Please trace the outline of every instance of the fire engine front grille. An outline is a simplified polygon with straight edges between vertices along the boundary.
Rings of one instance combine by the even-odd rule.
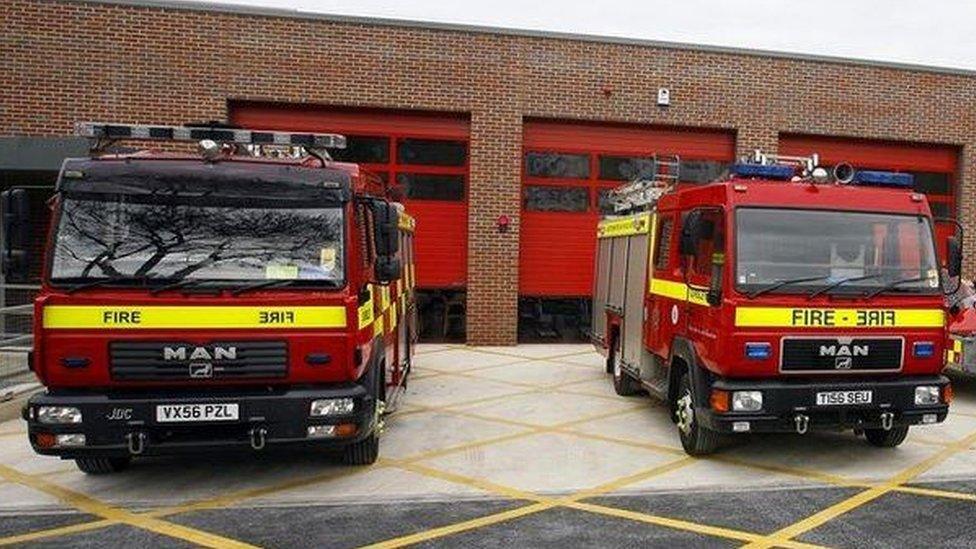
[[[110,347],[110,369],[113,380],[165,380],[279,378],[286,376],[288,360],[287,345],[285,341],[226,341],[199,345],[183,342],[111,342]]]
[[[903,338],[825,338],[785,338],[782,345],[781,362],[781,370],[785,372],[840,372],[852,370],[857,371],[897,371],[902,368]]]

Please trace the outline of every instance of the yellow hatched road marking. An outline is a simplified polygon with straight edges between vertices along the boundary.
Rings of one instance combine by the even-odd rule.
[[[964,439],[953,444],[917,464],[907,468],[894,476],[884,483],[866,490],[795,523],[766,536],[746,546],[752,548],[764,548],[782,545],[782,542],[789,540],[819,527],[828,522],[897,489],[903,484],[941,463],[958,452],[963,451],[976,441],[976,433],[972,433]]]
[[[405,458],[400,462],[412,463],[416,461],[465,450],[471,448],[492,444],[541,432],[559,432],[581,437],[621,443],[674,454],[682,454],[680,449],[615,439],[610,437],[571,430],[570,425],[588,422],[610,415],[627,413],[633,410],[621,410],[552,426],[537,425],[523,422],[516,423],[488,416],[479,416],[482,420],[514,424],[528,429],[522,432],[465,443],[449,448],[444,448]],[[327,474],[297,479],[270,487],[247,490],[210,499],[175,507],[153,511],[144,515],[147,518],[163,516],[196,509],[221,507],[264,494],[271,493],[297,486],[303,486],[316,482],[321,482],[334,477],[338,478],[346,475],[334,472]],[[717,461],[724,461],[761,470],[771,470],[824,481],[833,484],[849,486],[870,486],[857,481],[851,481],[831,475],[792,469],[786,467],[758,465],[731,459],[717,459]],[[85,530],[94,529],[124,521],[120,520],[103,520],[70,527],[63,527],[24,535],[32,535],[33,539],[61,535],[72,532],[66,530],[70,528],[79,528]],[[976,496],[946,491],[897,486],[890,490],[935,497],[945,497],[963,500],[972,500]],[[422,411],[442,411],[453,414],[466,415],[462,412],[453,410],[450,408],[472,404],[470,401],[441,407],[428,407]],[[485,520],[491,517],[483,517],[469,522],[476,524],[467,529],[495,523],[502,520]],[[788,547],[810,547],[802,543],[786,540],[776,544]],[[501,395],[478,400],[494,400],[512,397],[514,395]],[[638,514],[642,517],[621,517],[647,522],[646,517],[653,516]],[[515,513],[519,516],[537,511],[523,511],[513,510],[505,513]],[[567,386],[583,382],[579,380],[551,387],[551,389],[565,385]],[[745,535],[752,535],[757,541],[769,536],[745,533]],[[515,394],[531,394],[543,391],[535,390],[521,392]],[[527,509],[537,505],[546,505],[549,509],[549,504],[536,504],[519,509]],[[730,536],[737,535],[735,530],[727,530]],[[972,443],[963,440],[958,443],[967,446]],[[714,528],[706,525],[696,525],[706,529]],[[0,538],[0,544],[5,543],[8,538]],[[440,349],[430,352],[440,352],[451,349]],[[645,408],[647,406],[634,407],[634,410]],[[615,481],[626,483],[626,478]],[[572,353],[564,356],[570,356],[583,353]],[[700,533],[707,533],[703,529]]]
[[[250,548],[254,546],[229,538],[168,522],[142,514],[135,513],[109,505],[89,496],[23,473],[0,464],[0,476],[11,482],[21,484],[53,496],[81,511],[100,516],[111,521],[120,522],[132,526],[206,547],[225,548],[229,547],[240,548]]]
[[[43,308],[43,327],[49,329],[143,329],[228,328],[341,328],[346,326],[346,308],[341,306],[305,306],[291,307],[269,306],[150,306],[121,304],[91,306],[69,305],[48,305]]]
[[[37,531],[0,538],[0,546],[19,544],[30,542],[50,537],[56,537],[63,536],[90,531],[121,523],[115,520],[103,519],[83,523]]]

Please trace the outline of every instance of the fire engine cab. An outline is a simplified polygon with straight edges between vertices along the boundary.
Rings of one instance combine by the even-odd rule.
[[[38,453],[72,459],[86,473],[109,473],[126,467],[134,456],[221,449],[255,451],[278,445],[335,448],[350,465],[376,461],[384,411],[392,409],[403,390],[410,367],[416,328],[413,288],[413,222],[379,179],[354,165],[331,161],[327,149],[344,146],[344,136],[329,134],[292,134],[223,127],[141,126],[82,123],[77,133],[93,138],[93,157],[65,160],[51,204],[52,218],[40,293],[35,302],[33,370],[48,390],[31,398],[24,409],[30,443]],[[8,275],[24,274],[27,218],[24,191],[11,190],[3,194],[4,230],[3,266]],[[163,152],[104,154],[105,145],[123,139],[164,141],[175,152],[183,141],[196,142],[199,153]]]
[[[654,180],[636,181],[612,192],[616,214],[599,222],[592,326],[594,346],[604,355],[618,395],[631,395],[644,391],[668,403],[684,449],[693,456],[717,450],[723,434],[853,429],[874,446],[893,447],[905,440],[910,426],[944,421],[953,393],[943,374],[947,320],[944,307],[943,277],[958,277],[962,265],[959,238],[949,237],[943,274],[936,252],[932,216],[924,195],[914,192],[911,174],[858,171],[843,163],[831,173],[818,165],[818,159],[764,155],[760,152],[731,167],[729,177],[707,185],[679,187],[676,175],[662,168]]]

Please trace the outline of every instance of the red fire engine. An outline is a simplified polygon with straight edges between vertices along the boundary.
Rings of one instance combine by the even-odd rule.
[[[120,139],[198,142],[200,154],[145,152],[65,160],[58,180],[40,293],[35,302],[34,350],[30,365],[47,390],[31,399],[24,409],[30,442],[38,453],[72,459],[88,474],[121,470],[135,456],[217,449],[254,449],[290,444],[340,449],[347,464],[368,464],[376,461],[384,411],[391,409],[405,386],[416,330],[413,288],[413,220],[390,199],[380,179],[351,164],[332,162],[326,150],[344,146],[344,136],[329,134],[296,134],[213,127],[136,126],[84,123],[78,133],[94,138],[96,152]],[[23,192],[4,193],[4,270],[13,275],[24,270],[26,214]]]
[[[892,447],[903,442],[911,425],[943,422],[953,392],[943,372],[946,327],[940,267],[934,242],[932,217],[924,195],[912,191],[911,174],[857,171],[841,164],[831,176],[814,158],[775,157],[758,152],[749,161],[733,165],[730,178],[703,186],[677,188],[664,169],[656,181],[638,181],[614,191],[617,214],[599,223],[592,333],[596,347],[605,355],[617,394],[631,395],[644,390],[668,403],[686,453],[697,455],[715,452],[724,433],[807,431],[811,429],[854,429],[875,446]],[[955,278],[962,267],[959,239],[948,240],[947,275]]]

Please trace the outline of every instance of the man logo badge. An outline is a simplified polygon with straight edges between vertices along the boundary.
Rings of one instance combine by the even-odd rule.
[[[199,379],[208,379],[214,377],[214,367],[212,361],[225,360],[237,360],[237,348],[233,346],[225,346],[215,345],[210,348],[201,346],[193,347],[186,345],[180,346],[164,346],[162,352],[164,361],[188,361],[188,372],[190,378]]]
[[[213,378],[213,367],[212,363],[206,362],[192,362],[188,364],[189,370],[189,374],[191,378]]]
[[[842,370],[850,370],[852,367],[852,357],[848,356],[840,356],[835,358],[835,369]]]

